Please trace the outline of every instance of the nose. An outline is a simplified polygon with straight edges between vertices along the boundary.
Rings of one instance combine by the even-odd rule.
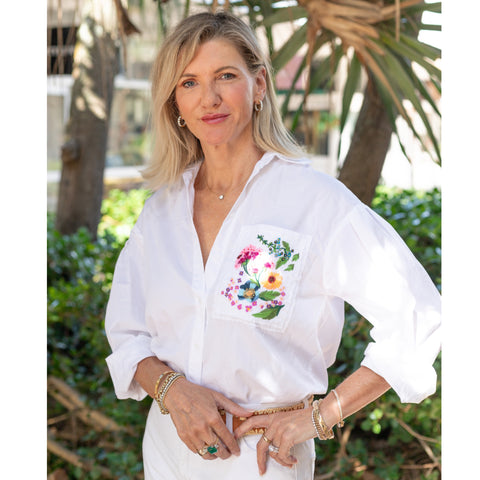
[[[206,108],[218,107],[221,102],[221,97],[217,87],[214,82],[210,82],[206,84],[202,90],[202,106]]]

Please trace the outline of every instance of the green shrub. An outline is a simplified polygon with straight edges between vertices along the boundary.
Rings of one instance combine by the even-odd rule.
[[[357,439],[347,449],[351,461],[344,464],[344,469],[340,469],[334,478],[343,479],[355,460],[373,467],[376,474],[383,479],[401,478],[399,468],[400,463],[408,462],[406,458],[398,460],[399,464],[392,465],[391,455],[387,458],[374,451],[368,452],[368,448],[375,448],[376,444],[386,445],[394,451],[408,451],[407,446],[419,444],[413,435],[406,430],[405,424],[416,433],[434,440],[428,444],[436,458],[440,458],[441,436],[440,426],[441,410],[441,355],[433,364],[438,376],[436,393],[419,404],[401,404],[396,394],[391,389],[375,402],[351,417],[346,422],[352,430],[352,437]],[[379,187],[372,208],[393,226],[426,270],[437,287],[441,292],[441,193],[437,189],[427,192],[404,191]],[[333,388],[360,366],[366,346],[371,340],[370,334],[371,324],[350,306],[346,304],[345,315],[345,324],[342,336],[342,341],[335,364],[329,369],[329,386]],[[337,442],[317,444],[317,451],[322,450],[321,456],[331,458],[338,453],[339,446]],[[321,472],[328,472],[329,465],[324,469],[321,460],[318,464]]]
[[[72,451],[107,468],[119,479],[142,478],[141,442],[149,401],[117,401],[105,361],[110,352],[104,330],[104,315],[112,280],[114,265],[149,192],[142,190],[133,190],[127,193],[115,189],[103,203],[98,239],[94,243],[86,230],[81,229],[73,235],[63,236],[54,230],[52,216],[48,218],[47,282],[48,288],[48,373],[65,381],[79,392],[89,407],[101,411],[119,424],[130,427],[129,434],[98,433],[77,427],[77,436],[72,440],[70,430],[65,441]],[[346,455],[336,462],[335,456],[339,451],[339,442],[316,442],[317,468],[320,473],[335,472],[333,477],[344,480],[362,477],[361,470],[356,471],[354,466],[365,465],[382,479],[402,479],[402,463],[413,463],[410,453],[423,454],[417,441],[406,429],[404,425],[421,435],[436,440],[428,443],[435,457],[440,457],[440,358],[434,363],[439,376],[437,393],[418,405],[401,405],[395,393],[389,391],[373,404],[349,418],[344,429],[352,429],[351,437],[346,446]],[[441,275],[440,192],[436,190],[424,193],[379,188],[372,207],[393,225],[423,265],[439,289]],[[365,347],[370,340],[368,322],[347,305],[342,344],[336,361],[329,371],[331,388],[337,385],[360,365]],[[49,472],[58,467],[66,468],[69,478],[90,480],[102,478],[98,468],[87,472],[69,464],[49,453]],[[63,409],[52,399],[48,399],[48,418],[62,415]],[[66,421],[54,425],[61,433],[72,426]],[[438,479],[438,470],[424,477],[430,480]]]
[[[73,235],[61,235],[55,230],[52,216],[48,216],[47,261],[47,281],[48,295],[47,318],[47,336],[48,374],[59,378],[80,393],[89,408],[100,411],[110,417],[120,425],[129,427],[129,433],[97,433],[80,425],[72,426],[70,419],[53,424],[58,436],[72,437],[72,427],[75,432],[73,440],[67,441],[67,447],[83,457],[109,469],[116,478],[132,479],[134,474],[142,470],[139,445],[141,440],[149,402],[121,402],[116,399],[105,360],[110,352],[104,329],[104,315],[112,280],[115,263],[133,224],[141,209],[148,193],[134,191],[130,194],[115,191],[104,203],[104,213],[97,241],[93,243],[88,230],[81,228]],[[86,472],[67,463],[54,455],[49,454],[49,471],[62,467],[67,471],[69,478],[90,480],[102,478],[98,468]],[[48,418],[64,416],[65,409],[49,397],[48,408]],[[116,199],[123,207],[114,206],[111,199]]]

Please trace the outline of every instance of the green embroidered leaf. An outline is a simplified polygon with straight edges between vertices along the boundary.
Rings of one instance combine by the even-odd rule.
[[[285,270],[286,271],[292,271],[294,268],[294,264],[290,264]]]
[[[258,234],[257,237],[258,240],[264,245],[268,245],[268,242],[266,242],[263,235]]]
[[[269,320],[274,318],[279,315],[280,310],[286,305],[278,305],[276,306],[271,308],[267,308],[255,314],[253,314],[254,317],[261,318],[267,320]]]
[[[274,291],[264,291],[260,293],[259,296],[260,299],[265,301],[269,301],[273,300],[280,295],[280,292]]]
[[[282,245],[284,246],[287,251],[290,251],[290,246],[288,242],[284,241],[282,241]]]
[[[299,255],[298,253],[296,254],[292,257],[292,261],[297,261],[299,259]]]
[[[286,263],[288,262],[288,258],[283,258],[282,256],[277,262],[275,268],[278,269]]]

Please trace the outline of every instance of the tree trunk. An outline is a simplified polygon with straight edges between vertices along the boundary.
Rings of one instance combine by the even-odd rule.
[[[363,103],[355,127],[350,147],[338,177],[361,201],[368,205],[372,202],[389,147],[393,129],[375,84],[370,78],[364,93]]]
[[[116,16],[113,3],[108,0],[91,0],[87,6],[83,21],[79,29],[75,51],[70,119],[66,131],[66,141],[62,147],[62,170],[59,191],[56,220],[56,228],[63,234],[72,234],[81,226],[87,227],[95,240],[100,216],[103,193],[103,174],[105,163],[109,123],[115,76],[118,71],[118,55],[114,35],[116,28]]]

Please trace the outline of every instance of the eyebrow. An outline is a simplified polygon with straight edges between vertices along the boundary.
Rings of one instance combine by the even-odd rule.
[[[218,73],[224,70],[234,69],[235,70],[239,71],[238,67],[226,65],[228,66],[223,66],[215,70],[213,73]],[[197,75],[193,73],[183,73],[180,78],[189,77],[197,77]]]

